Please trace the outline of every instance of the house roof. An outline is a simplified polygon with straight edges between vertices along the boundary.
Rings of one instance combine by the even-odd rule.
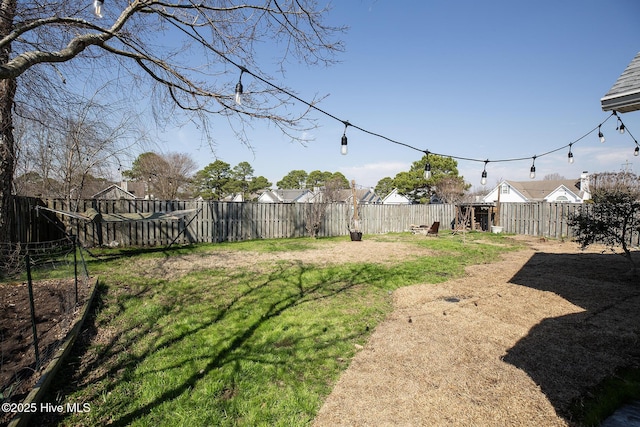
[[[93,195],[91,198],[105,198],[108,194],[109,198],[118,199],[122,198],[129,199],[135,199],[136,197],[135,195],[115,184],[113,184],[108,187]]]
[[[122,181],[119,187],[136,196],[136,198],[145,198],[146,186],[147,186],[145,182],[137,181]]]
[[[356,198],[359,203],[381,203],[381,198],[371,189],[356,189]],[[351,201],[353,194],[353,190],[349,189],[339,190],[337,197],[336,197],[338,201],[345,202]]]
[[[505,181],[525,198],[531,201],[540,201],[545,199],[546,197],[559,188],[564,186],[567,190],[582,198],[585,192],[580,189],[580,179],[575,180],[549,180],[527,181]]]
[[[307,189],[279,189],[273,190],[265,191],[261,197],[268,197],[274,201],[288,203],[296,201],[306,194],[311,192]]]
[[[601,106],[604,111],[615,111],[623,113],[640,110],[640,51],[619,77],[615,83],[603,98],[601,98]]]

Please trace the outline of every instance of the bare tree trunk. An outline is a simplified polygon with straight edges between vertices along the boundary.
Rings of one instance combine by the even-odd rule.
[[[0,80],[0,242],[6,242],[10,241],[11,220],[11,203],[12,197],[11,193],[14,168],[14,147],[12,109],[16,86],[14,79]]]
[[[13,129],[13,118],[12,114],[16,89],[16,80],[12,78],[0,80],[0,242],[10,242],[11,219],[12,184],[15,164],[15,153]],[[16,7],[16,0],[3,0],[0,4],[0,38],[9,34],[12,30]],[[12,45],[8,44],[0,49],[0,63],[5,64],[10,58]]]

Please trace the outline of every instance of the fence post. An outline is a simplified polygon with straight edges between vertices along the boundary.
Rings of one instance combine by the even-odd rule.
[[[33,340],[34,348],[35,352],[36,368],[38,368],[40,364],[40,357],[39,353],[37,332],[33,292],[30,259],[28,251],[25,256],[25,260],[27,273],[27,278],[29,298],[31,319],[32,324]]]
[[[77,260],[77,256],[76,252],[77,250],[76,237],[75,235],[71,235],[73,250],[74,272],[74,276],[75,298],[75,306],[79,305],[78,304],[78,281]]]

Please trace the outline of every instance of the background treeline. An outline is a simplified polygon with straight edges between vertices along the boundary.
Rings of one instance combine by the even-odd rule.
[[[88,199],[112,184],[120,184],[121,178],[136,185],[135,196],[151,199],[168,200],[201,198],[207,200],[229,200],[235,197],[245,201],[255,201],[263,191],[273,188],[273,183],[263,176],[257,174],[249,162],[243,161],[234,166],[218,159],[198,171],[196,163],[188,153],[159,153],[150,151],[140,154],[132,163],[132,168],[124,171],[118,162],[116,172],[113,156],[97,154],[103,151],[122,149],[106,136],[94,135],[93,149],[87,149],[86,139],[91,139],[81,131],[87,124],[81,123],[76,125],[83,138],[55,134],[63,140],[50,144],[35,143],[27,144],[29,157],[22,157],[15,180],[15,195],[73,200]],[[383,198],[394,189],[416,203],[429,203],[435,200],[450,203],[458,201],[468,192],[470,185],[465,183],[464,178],[458,175],[457,162],[451,158],[429,155],[413,163],[408,171],[399,172],[395,177],[385,177],[378,182],[375,188],[377,194]],[[329,182],[332,188],[350,188],[350,181],[340,172],[293,169],[274,184],[277,189],[307,189],[312,190],[326,187]],[[429,177],[424,174],[428,163],[430,172]],[[30,141],[40,141],[37,137]]]

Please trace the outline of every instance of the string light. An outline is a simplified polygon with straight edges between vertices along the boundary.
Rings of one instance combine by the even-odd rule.
[[[634,152],[634,156],[639,156],[640,154],[640,146],[635,138],[631,133],[632,132],[628,132],[631,137],[633,140],[635,144]]]
[[[481,180],[480,182],[482,186],[486,185],[487,181],[487,175],[486,166],[489,161],[488,159],[484,161],[484,167],[481,176]]]
[[[533,179],[534,179],[536,175],[535,160],[537,156],[534,155],[533,157],[533,161],[532,165],[530,169],[530,178]]]
[[[571,148],[573,144],[571,142],[569,145],[568,160],[569,165],[574,163],[574,158],[573,154],[571,150]]]
[[[601,143],[603,143],[605,142],[605,138],[602,132],[601,131],[601,123],[598,127],[598,136],[600,140]]]
[[[236,63],[208,44],[203,38],[202,42],[225,60],[239,68],[242,73],[246,72],[256,79],[284,94],[304,104],[308,107],[323,114],[328,117],[345,124],[345,131],[343,134],[341,144],[341,154],[347,154],[347,145],[346,128],[350,126],[370,135],[380,138],[392,143],[399,145],[427,154],[432,154],[457,160],[481,162],[485,162],[482,174],[481,184],[485,186],[487,174],[486,166],[489,161],[496,162],[521,161],[531,157],[514,158],[494,160],[483,160],[471,158],[431,152],[390,138],[385,136],[368,130],[343,120],[332,114],[320,108],[313,103],[307,101],[257,75]],[[572,145],[582,140],[592,133],[597,129],[599,139],[604,144],[605,138],[600,127],[609,120],[612,116],[616,116],[620,124],[617,129],[620,133],[629,132],[617,115],[617,111],[613,111],[612,114],[594,128],[575,140],[568,144],[550,151],[534,156],[534,163],[536,158],[546,156],[554,153],[565,148],[569,147],[568,159],[569,163],[573,163],[573,154],[571,150]],[[430,164],[425,165],[425,177],[431,173],[430,168]],[[530,170],[532,178],[535,176],[535,163]],[[238,85],[242,89],[240,80],[236,86],[236,95],[238,92]]]
[[[238,105],[242,105],[242,101],[243,87],[241,80],[242,78],[242,74],[246,71],[244,70],[246,69],[242,68],[240,70],[240,74],[238,82],[235,87],[235,101]]]
[[[428,156],[429,156],[429,151],[427,151],[425,152],[426,158],[426,162],[424,172],[424,178],[425,180],[429,180],[431,177],[431,167]]]
[[[341,153],[342,155],[346,155],[348,153],[348,149],[347,144],[348,142],[346,134],[347,127],[351,124],[347,121],[344,122],[345,127],[343,135],[341,139]]]
[[[638,143],[638,142],[628,129],[627,128],[627,132],[629,135],[633,140],[635,145],[634,152],[634,156],[639,156],[640,154],[640,146]]]
[[[625,132],[625,127],[622,121],[619,116],[618,116],[616,111],[613,111],[613,115],[615,115],[617,119],[617,125],[616,130],[619,131],[620,134],[624,134]]]
[[[104,0],[94,0],[93,7],[94,5],[94,13],[98,18],[102,18],[103,17],[102,12],[102,7],[104,3]]]
[[[394,140],[385,136],[351,124],[342,120],[336,116],[320,108],[313,103],[309,102],[278,86],[248,70],[244,67],[238,64],[219,51],[200,35],[198,34],[189,33],[190,36],[195,38],[224,60],[240,69],[241,73],[246,72],[256,79],[278,91],[300,102],[308,107],[325,115],[337,121],[340,121],[361,131],[368,134],[388,141],[395,144],[404,146],[411,149],[425,153],[426,151],[402,142]],[[604,136],[601,131],[600,127],[613,116],[617,116],[616,110],[612,114],[596,127],[577,139],[566,145],[539,155],[537,157],[549,155],[565,148],[580,141],[598,129],[598,135],[601,141],[604,142]],[[435,153],[431,153],[436,155],[458,160],[470,161],[474,161],[478,162],[483,160],[443,154]],[[496,160],[491,161],[500,162],[526,160],[528,157],[516,158]],[[340,152],[346,152],[346,126],[343,136],[343,150]],[[485,166],[483,170],[483,180],[486,184],[486,166],[490,159],[484,160]],[[624,132],[626,128],[622,125],[622,128],[618,127],[618,131]],[[95,0],[99,2],[105,0]],[[618,119],[622,123],[618,116]]]

